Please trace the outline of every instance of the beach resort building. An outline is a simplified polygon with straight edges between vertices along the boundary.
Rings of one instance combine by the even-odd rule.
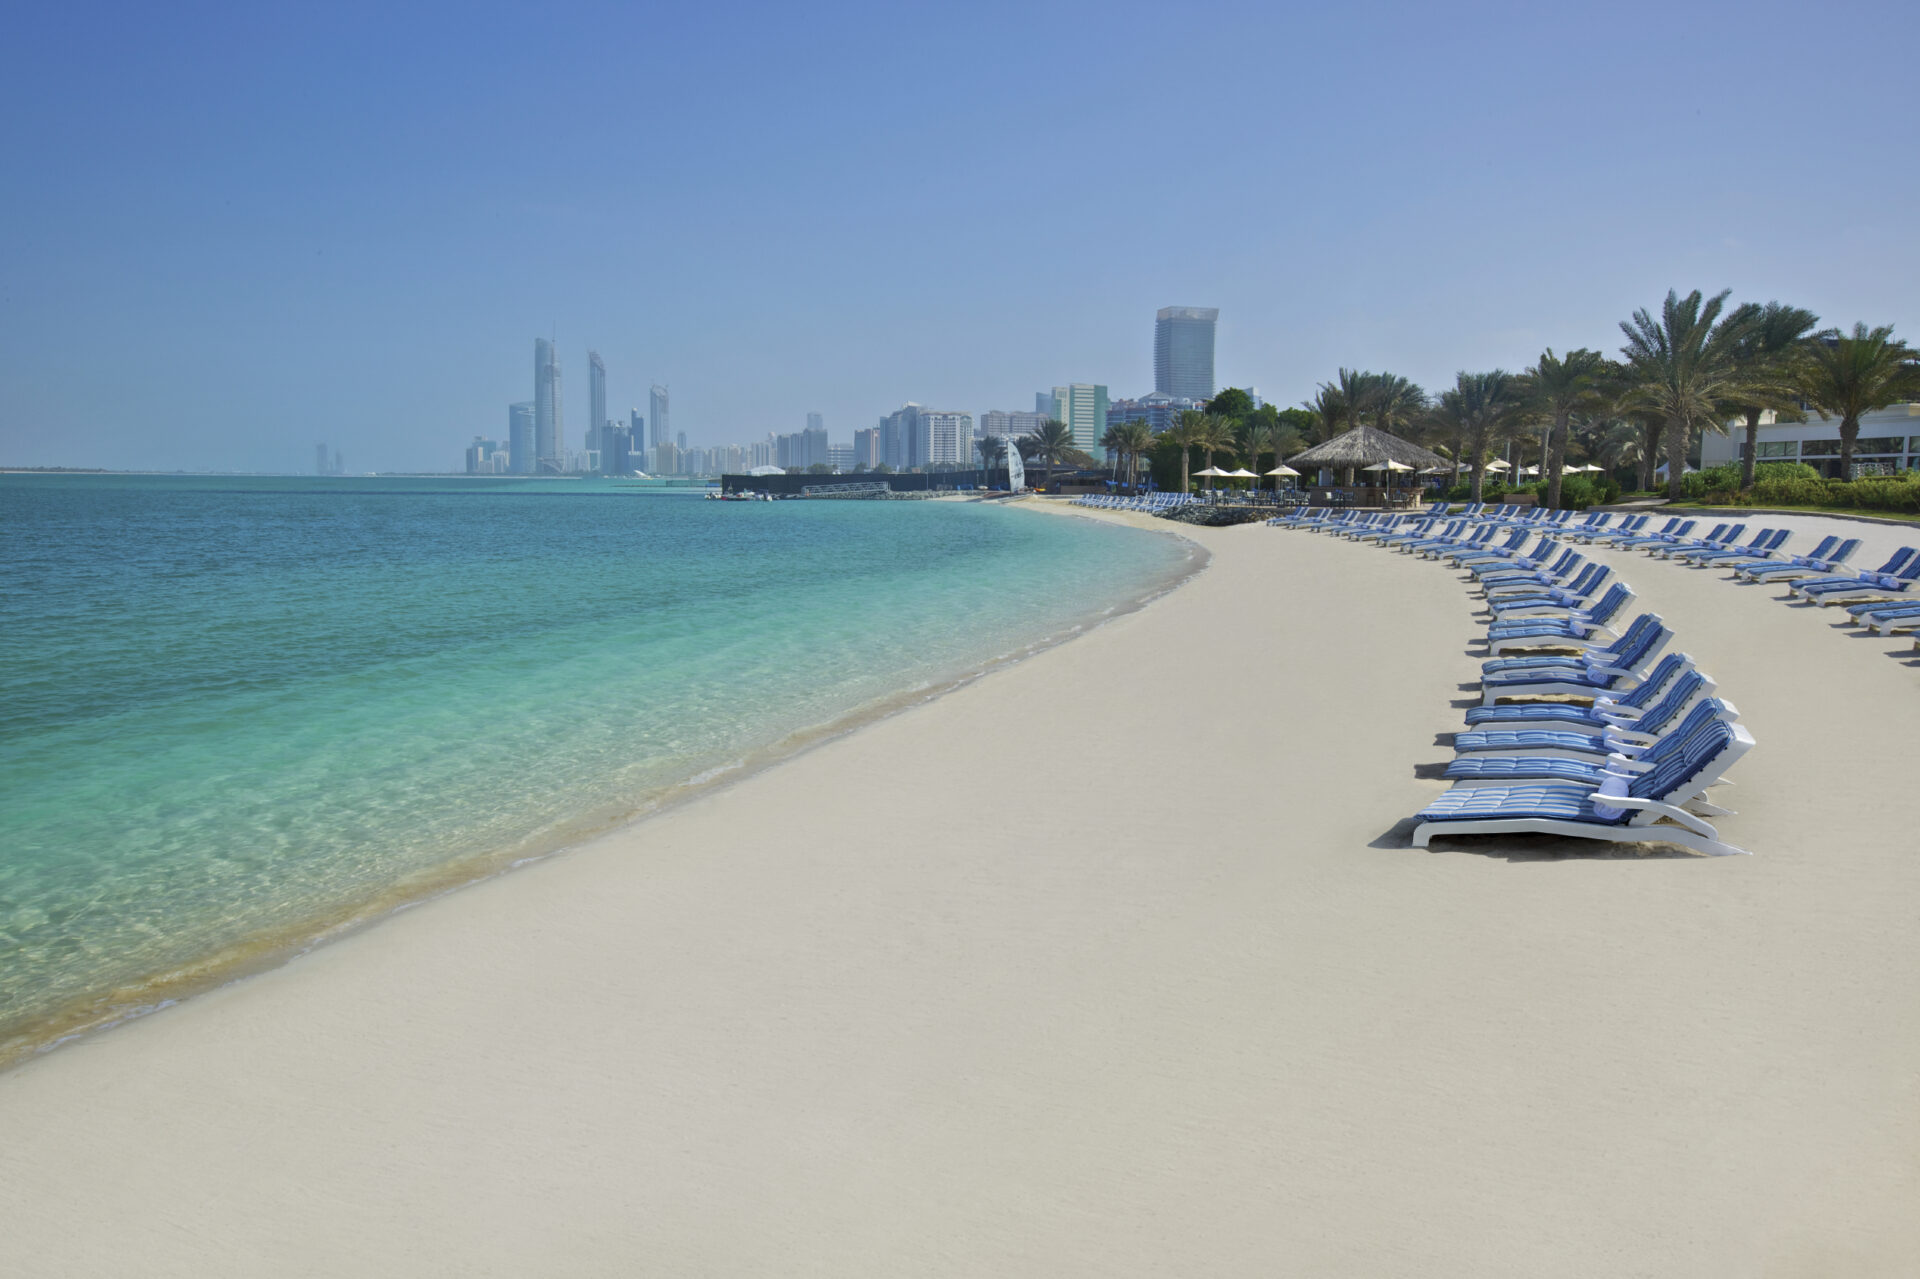
[[[1853,458],[1855,476],[1920,469],[1920,403],[1903,403],[1862,415]],[[1766,414],[1757,434],[1757,462],[1801,462],[1813,467],[1829,478],[1839,478],[1839,418],[1824,420],[1810,411],[1804,421],[1781,423]],[[1735,423],[1726,434],[1708,433],[1702,441],[1702,466],[1709,467],[1739,462],[1745,437],[1744,423]]]
[[[1132,421],[1144,421],[1155,435],[1177,424],[1182,412],[1201,409],[1203,402],[1183,397],[1164,394],[1156,391],[1138,399],[1124,399],[1111,402],[1106,422],[1110,426]]]

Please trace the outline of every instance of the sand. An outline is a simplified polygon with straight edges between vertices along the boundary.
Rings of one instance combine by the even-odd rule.
[[[437,900],[276,970],[54,1052],[0,1076],[0,1273],[51,1275],[1909,1275],[1920,1272],[1920,846],[1912,823],[1917,670],[1908,640],[1858,639],[1757,589],[1637,556],[1616,557],[1756,733],[1720,830],[1753,858],[1564,856],[1568,841],[1406,843],[1476,669],[1474,603],[1451,571],[1350,543],[1256,527],[1195,531],[1215,556],[1204,574],[1141,612],[566,856]]]

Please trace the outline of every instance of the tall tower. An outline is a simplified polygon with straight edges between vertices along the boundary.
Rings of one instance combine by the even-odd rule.
[[[1219,312],[1217,308],[1167,307],[1157,311],[1155,331],[1155,389],[1157,393],[1200,401],[1210,399],[1215,391],[1214,370],[1215,331]]]
[[[561,374],[553,343],[546,339],[535,339],[535,435],[536,469],[543,471],[559,471],[565,467],[561,399]]]
[[[510,473],[521,475],[534,474],[538,470],[536,440],[536,405],[532,401],[509,404],[508,452]]]
[[[649,398],[649,445],[656,448],[672,442],[669,426],[669,395],[668,388],[659,384],[652,384]]]
[[[589,364],[589,415],[585,448],[604,448],[601,440],[605,429],[608,424],[606,410],[606,372],[604,363],[598,352],[590,350],[588,354]]]

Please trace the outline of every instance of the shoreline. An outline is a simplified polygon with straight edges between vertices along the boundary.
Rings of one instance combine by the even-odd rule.
[[[1741,762],[1723,832],[1754,858],[1594,856],[1604,846],[1532,837],[1406,841],[1480,662],[1474,599],[1447,568],[1343,541],[1252,526],[1184,531],[1213,556],[1180,590],[1054,647],[517,875],[482,882],[266,973],[0,1074],[0,1211],[19,1270],[187,1275],[724,1274],[1271,1274],[1489,1276],[1742,1273],[1911,1274],[1920,1263],[1917,954],[1909,906],[1920,886],[1904,795],[1918,667],[1771,592],[1634,554],[1609,557],[1739,708],[1761,745]]]
[[[802,727],[769,744],[643,796],[632,805],[581,812],[514,844],[456,858],[406,875],[380,892],[345,903],[325,915],[255,933],[188,963],[58,1005],[47,1013],[0,1029],[0,1075],[71,1044],[164,1011],[209,992],[271,972],[300,957],[376,927],[403,912],[533,865],[580,851],[718,789],[734,785],[836,739],[943,696],[987,676],[1063,644],[1171,594],[1207,568],[1207,549],[1173,531],[1142,529],[1188,543],[1186,563],[1118,603],[1091,610],[1061,630],[930,683],[917,684],[861,703],[830,719]],[[1022,510],[1047,512],[1046,505],[1019,501]]]

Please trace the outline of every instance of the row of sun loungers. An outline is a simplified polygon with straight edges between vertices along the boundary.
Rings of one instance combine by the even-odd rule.
[[[1617,842],[1672,843],[1710,854],[1740,853],[1705,819],[1729,814],[1706,796],[1754,743],[1732,704],[1716,696],[1713,682],[1687,654],[1664,652],[1674,636],[1657,614],[1644,613],[1615,628],[1635,593],[1604,564],[1588,559],[1575,542],[1645,543],[1644,538],[1692,536],[1679,520],[1655,533],[1599,512],[1587,516],[1471,506],[1450,515],[1444,507],[1414,517],[1306,510],[1268,522],[1279,527],[1350,538],[1452,565],[1484,596],[1490,616],[1481,680],[1482,704],[1466,711],[1466,729],[1454,736],[1455,757],[1443,774],[1454,784],[1418,815],[1412,843],[1425,847],[1434,835],[1546,833]]]
[[[1164,492],[1133,496],[1084,495],[1074,499],[1070,504],[1092,508],[1155,513],[1201,500],[1196,495]]]
[[[1662,529],[1607,543],[1690,565],[1727,571],[1731,580],[1788,586],[1783,600],[1844,607],[1858,623],[1882,634],[1920,630],[1920,548],[1901,547],[1877,569],[1854,571],[1847,565],[1860,548],[1862,539],[1826,536],[1804,557],[1787,554],[1790,531],[1763,527],[1748,537],[1746,524],[1722,524],[1700,537],[1692,536],[1694,521],[1669,520]]]

